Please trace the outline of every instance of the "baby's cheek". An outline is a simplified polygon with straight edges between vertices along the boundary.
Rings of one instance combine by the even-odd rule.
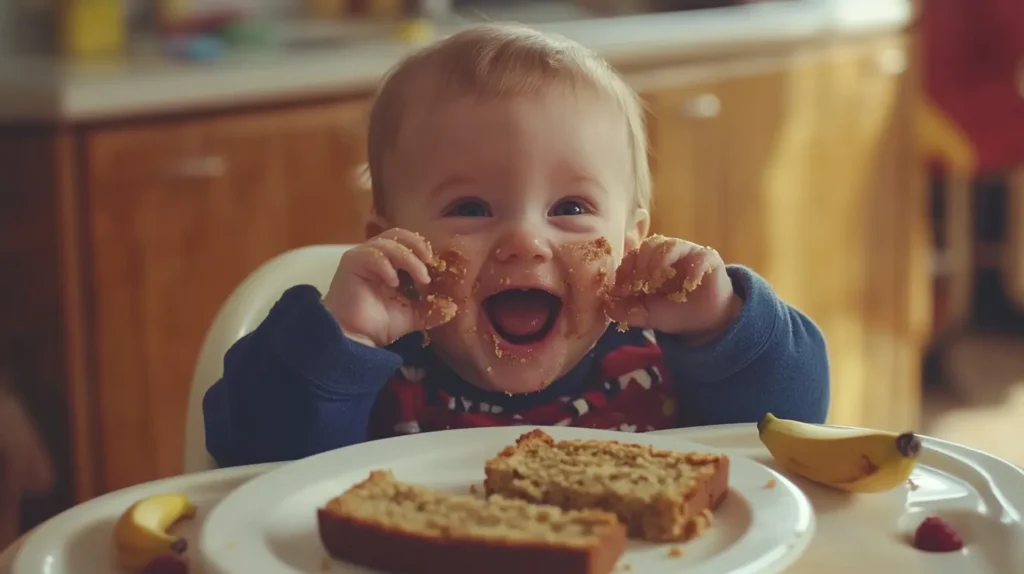
[[[558,248],[564,270],[566,300],[564,300],[567,324],[566,334],[571,337],[584,337],[593,332],[604,329],[604,305],[614,273],[614,265],[615,257],[612,246],[605,237],[596,239],[566,244]]]
[[[458,248],[446,248],[436,255],[436,262],[428,267],[432,281],[428,290],[431,293],[445,296],[459,303],[470,296],[471,288],[467,283],[469,260]]]

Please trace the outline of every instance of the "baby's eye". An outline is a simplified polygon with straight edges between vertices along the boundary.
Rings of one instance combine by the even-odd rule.
[[[453,203],[445,210],[445,216],[452,217],[492,217],[490,208],[485,202],[475,199],[463,199]]]
[[[589,208],[585,203],[580,200],[572,199],[567,199],[559,202],[550,209],[549,216],[554,217],[583,215],[590,212]]]

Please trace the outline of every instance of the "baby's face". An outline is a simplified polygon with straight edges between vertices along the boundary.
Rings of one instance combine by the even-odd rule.
[[[590,350],[609,324],[603,309],[603,295],[625,250],[636,246],[646,226],[646,212],[634,210],[632,165],[626,122],[613,105],[589,93],[554,92],[549,94],[484,102],[466,98],[441,103],[424,112],[410,112],[386,165],[387,224],[424,234],[438,254],[446,250],[460,254],[462,279],[435,286],[453,298],[460,307],[455,319],[430,333],[432,348],[466,380],[487,389],[515,393],[538,391],[571,369]]]

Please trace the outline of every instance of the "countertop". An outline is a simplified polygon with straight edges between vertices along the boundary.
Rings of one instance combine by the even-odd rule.
[[[136,51],[123,61],[104,65],[68,64],[49,57],[11,56],[0,58],[0,124],[31,122],[81,122],[222,105],[252,103],[302,94],[360,92],[372,90],[386,71],[416,46],[380,35],[326,46],[282,49],[261,53],[231,54],[207,64],[188,64],[169,60],[153,51]],[[756,45],[810,40],[832,36],[900,29],[910,23],[911,4],[898,0],[793,0],[696,11],[601,18],[547,17],[535,5],[503,14],[486,14],[493,20],[515,20],[581,42],[616,63]],[[468,20],[437,23],[436,36],[445,36],[473,23]]]

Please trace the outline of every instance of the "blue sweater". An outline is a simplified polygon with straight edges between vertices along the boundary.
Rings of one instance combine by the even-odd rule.
[[[383,349],[369,347],[346,338],[312,286],[297,286],[284,293],[261,325],[230,348],[225,357],[223,377],[208,390],[203,403],[208,450],[220,467],[291,460],[368,440],[381,434],[370,431],[389,410],[379,404],[410,396],[410,387],[422,401],[436,405],[430,418],[443,417],[446,425],[473,426],[487,416],[486,424],[551,424],[552,404],[577,403],[577,397],[596,397],[595,371],[608,372],[608,364],[631,365],[646,383],[641,390],[650,390],[650,372],[674,394],[672,411],[670,427],[677,427],[758,421],[767,411],[782,417],[820,423],[826,419],[829,401],[829,371],[825,342],[818,328],[803,314],[781,301],[763,279],[745,267],[731,266],[727,270],[744,305],[733,325],[716,340],[694,348],[673,335],[609,329],[590,353],[568,373],[542,392],[513,396],[481,390],[465,382],[420,343],[419,334],[410,335]],[[606,410],[637,410],[635,403],[647,400],[621,391],[616,383],[614,402],[597,397],[589,405],[603,404]],[[383,427],[389,428],[419,429],[417,421],[386,420]],[[573,415],[558,424],[598,426],[592,420]],[[401,407],[402,412],[427,412],[428,404]],[[410,366],[430,376],[402,377]],[[393,382],[397,391],[387,390]]]

